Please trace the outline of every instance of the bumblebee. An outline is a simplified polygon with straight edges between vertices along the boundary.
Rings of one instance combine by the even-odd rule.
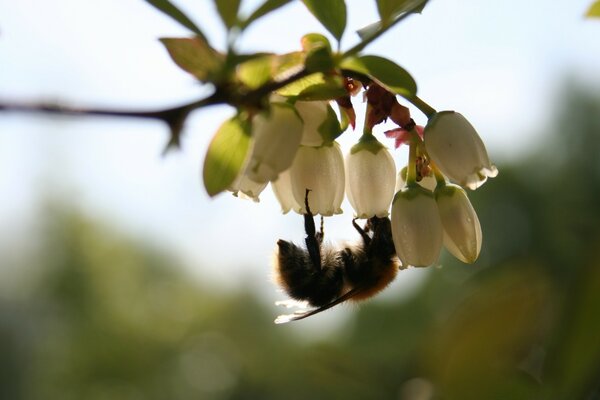
[[[381,218],[375,217],[369,218],[363,229],[358,225],[355,218],[351,223],[362,239],[357,245],[344,246],[340,249],[323,245],[324,234],[322,216],[320,231],[316,230],[314,219],[309,207],[307,189],[305,200],[306,212],[304,216],[304,225],[306,233],[305,249],[290,242],[280,239],[277,243],[277,250],[275,256],[275,280],[293,301],[306,303],[312,308],[277,317],[275,323],[283,323],[303,319],[321,312],[346,301],[360,301],[373,296],[389,285],[395,279],[400,264],[396,254],[391,232],[391,224],[388,217]],[[278,302],[284,306],[290,302]]]

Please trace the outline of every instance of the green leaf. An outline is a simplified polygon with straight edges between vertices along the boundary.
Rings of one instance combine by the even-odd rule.
[[[214,82],[218,81],[223,65],[223,55],[210,47],[206,41],[199,37],[193,38],[161,38],[160,40],[166,48],[174,62],[181,68],[190,73],[203,82]]]
[[[214,0],[218,12],[221,18],[227,29],[231,29],[238,21],[238,13],[241,0]]]
[[[339,42],[344,32],[346,25],[346,6],[344,0],[303,0],[303,2],[309,10],[319,21]]]
[[[250,140],[249,126],[238,118],[234,117],[224,122],[218,130],[209,145],[204,162],[203,173],[204,186],[211,197],[225,190],[232,185],[242,168],[249,148]]]
[[[337,77],[326,77],[321,73],[314,73],[296,81],[278,90],[277,93],[286,97],[294,97],[300,100],[312,101],[319,100],[329,100],[337,98],[346,94],[344,84],[341,78]]]
[[[329,104],[327,110],[327,116],[323,122],[318,128],[318,131],[323,139],[325,143],[331,142],[337,138],[343,132],[336,114],[333,109]]]
[[[428,0],[377,0],[377,6],[379,15],[382,21],[393,21],[402,14],[406,12],[416,6],[417,7],[413,12],[420,13],[425,6]]]
[[[339,66],[344,69],[360,73],[368,76],[392,92],[407,97],[412,97],[416,96],[417,90],[416,82],[407,71],[392,61],[382,57],[376,56],[363,56],[359,57],[351,57],[344,59]]]
[[[407,13],[421,13],[429,0],[378,0],[377,3],[379,13],[381,20],[358,30],[357,33],[362,40],[367,40],[371,38],[382,30],[386,30],[391,26],[398,22],[398,19],[405,17]]]
[[[206,42],[207,41],[206,37],[200,29],[180,10],[168,0],[145,0],[150,4],[165,14],[169,16],[178,22],[182,25],[190,30],[200,37]]]
[[[236,73],[238,80],[251,89],[255,89],[272,80],[274,55],[262,55],[264,56],[254,58],[239,64]]]
[[[597,0],[591,5],[586,14],[587,17],[596,17],[600,18],[600,0]]]
[[[266,0],[263,4],[252,13],[246,20],[242,21],[241,26],[242,30],[248,27],[252,23],[256,20],[285,5],[291,2],[291,0]]]

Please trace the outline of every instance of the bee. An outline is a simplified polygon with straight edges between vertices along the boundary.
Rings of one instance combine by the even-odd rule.
[[[278,240],[275,258],[275,280],[293,301],[306,303],[313,308],[306,310],[299,310],[292,314],[280,315],[274,322],[278,324],[303,319],[321,312],[346,301],[360,301],[373,296],[385,288],[394,280],[399,269],[399,264],[392,238],[390,221],[388,217],[381,218],[375,217],[369,218],[363,229],[358,225],[355,218],[351,223],[361,237],[359,244],[351,246],[346,245],[339,249],[323,245],[324,234],[322,216],[320,232],[316,231],[314,219],[309,207],[307,189],[305,200],[306,212],[303,217],[306,234],[305,249],[282,239]],[[278,302],[284,306],[290,302]]]

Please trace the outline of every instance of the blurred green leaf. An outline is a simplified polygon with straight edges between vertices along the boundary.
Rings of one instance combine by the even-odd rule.
[[[324,72],[331,71],[335,66],[333,58],[330,50],[324,47],[322,47],[313,49],[306,55],[305,66],[308,72]]]
[[[241,0],[214,0],[217,10],[221,18],[227,29],[231,29],[238,22],[237,17]]]
[[[150,4],[175,20],[185,27],[189,29],[204,40],[206,43],[207,41],[206,37],[197,25],[196,25],[180,10],[168,0],[145,0]]]
[[[264,55],[259,57],[253,58],[238,65],[236,74],[239,80],[250,89],[255,89],[270,81],[272,79],[273,69],[273,63],[274,55]]]
[[[597,0],[591,5],[586,14],[587,17],[600,17],[600,0]]]
[[[380,18],[384,21],[392,21],[400,15],[416,6],[418,7],[414,12],[420,13],[425,6],[428,0],[377,0],[377,7]]]
[[[285,5],[291,2],[293,0],[267,0],[259,7],[246,19],[241,23],[241,28],[244,29],[248,27],[252,23],[256,20]]]
[[[358,30],[357,33],[362,40],[367,40],[372,37],[380,31],[394,24],[400,18],[404,16],[407,12],[414,13],[420,13],[428,3],[428,0],[377,0],[377,4],[378,10],[381,20],[371,24]]]
[[[326,77],[321,73],[313,73],[286,86],[278,90],[277,93],[283,96],[290,97],[295,97],[299,100],[305,100],[309,101],[318,100],[331,100],[346,94],[345,88],[342,79],[338,77]]]
[[[319,21],[339,42],[344,32],[346,25],[346,6],[344,0],[303,0],[303,2],[309,10]]]
[[[343,60],[340,65],[340,68],[366,75],[370,77],[389,90],[394,93],[399,94],[405,97],[412,97],[416,95],[417,91],[416,82],[408,72],[397,64],[385,58],[377,56],[362,56],[360,57],[350,57]]]
[[[203,173],[203,177],[204,185],[209,195],[213,196],[227,189],[234,181],[240,172],[246,157],[249,148],[250,138],[250,134],[249,129],[244,122],[237,117],[234,117],[224,122],[214,136],[209,145],[204,162]]]
[[[174,62],[181,68],[190,73],[203,82],[213,82],[217,81],[222,71],[223,61],[223,55],[219,53],[208,45],[208,43],[199,36],[194,38],[161,38],[160,40],[166,48]]]
[[[600,252],[597,253],[581,271],[577,281],[570,289],[567,299],[568,308],[564,309],[563,318],[559,322],[557,328],[558,333],[557,338],[558,342],[555,346],[555,352],[550,356],[548,369],[551,377],[551,381],[556,383],[556,387],[551,388],[552,396],[557,399],[586,398],[591,393],[598,383],[598,373],[600,373],[600,341],[597,336],[600,331],[600,320],[597,315],[600,308],[600,262]]]

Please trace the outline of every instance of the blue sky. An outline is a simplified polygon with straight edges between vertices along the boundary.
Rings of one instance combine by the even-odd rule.
[[[7,259],[22,257],[33,244],[22,239],[31,235],[47,194],[64,198],[96,219],[116,224],[120,229],[169,249],[202,280],[230,287],[243,286],[250,282],[266,291],[268,299],[280,297],[268,281],[270,254],[278,238],[302,239],[302,220],[296,215],[282,216],[269,189],[257,205],[225,194],[209,200],[200,182],[200,168],[209,138],[231,110],[221,106],[195,113],[186,126],[183,150],[161,157],[167,134],[165,127],[155,122],[112,119],[37,116],[20,114],[0,114],[0,234],[3,238],[0,248]],[[477,127],[495,161],[515,159],[544,139],[545,121],[557,101],[554,97],[566,77],[573,77],[589,86],[600,87],[600,21],[582,18],[590,0],[542,0],[489,2],[477,0],[432,0],[422,15],[412,17],[366,49],[368,53],[387,56],[405,67],[417,80],[421,97],[436,108],[460,110]],[[0,100],[57,101],[73,105],[155,108],[178,104],[202,95],[206,91],[172,63],[156,38],[186,36],[188,32],[140,0],[81,1],[77,0],[0,0]],[[324,31],[298,1],[252,27],[240,43],[240,49],[285,52],[297,49],[303,33]],[[203,27],[217,48],[226,41],[210,0],[180,0],[175,2]],[[376,20],[374,1],[349,0],[349,22],[341,47],[350,47],[357,39],[353,31]],[[328,237],[352,239],[350,204],[345,203],[346,215],[327,221]],[[423,271],[406,272],[395,284],[403,288],[388,291],[390,297],[415,285]],[[5,275],[18,276],[8,263],[0,267]],[[341,144],[347,148],[357,136],[345,134]],[[405,162],[405,153],[397,153],[398,167]],[[244,10],[250,10],[258,1],[245,1]],[[415,119],[424,124],[424,117],[415,111]]]

